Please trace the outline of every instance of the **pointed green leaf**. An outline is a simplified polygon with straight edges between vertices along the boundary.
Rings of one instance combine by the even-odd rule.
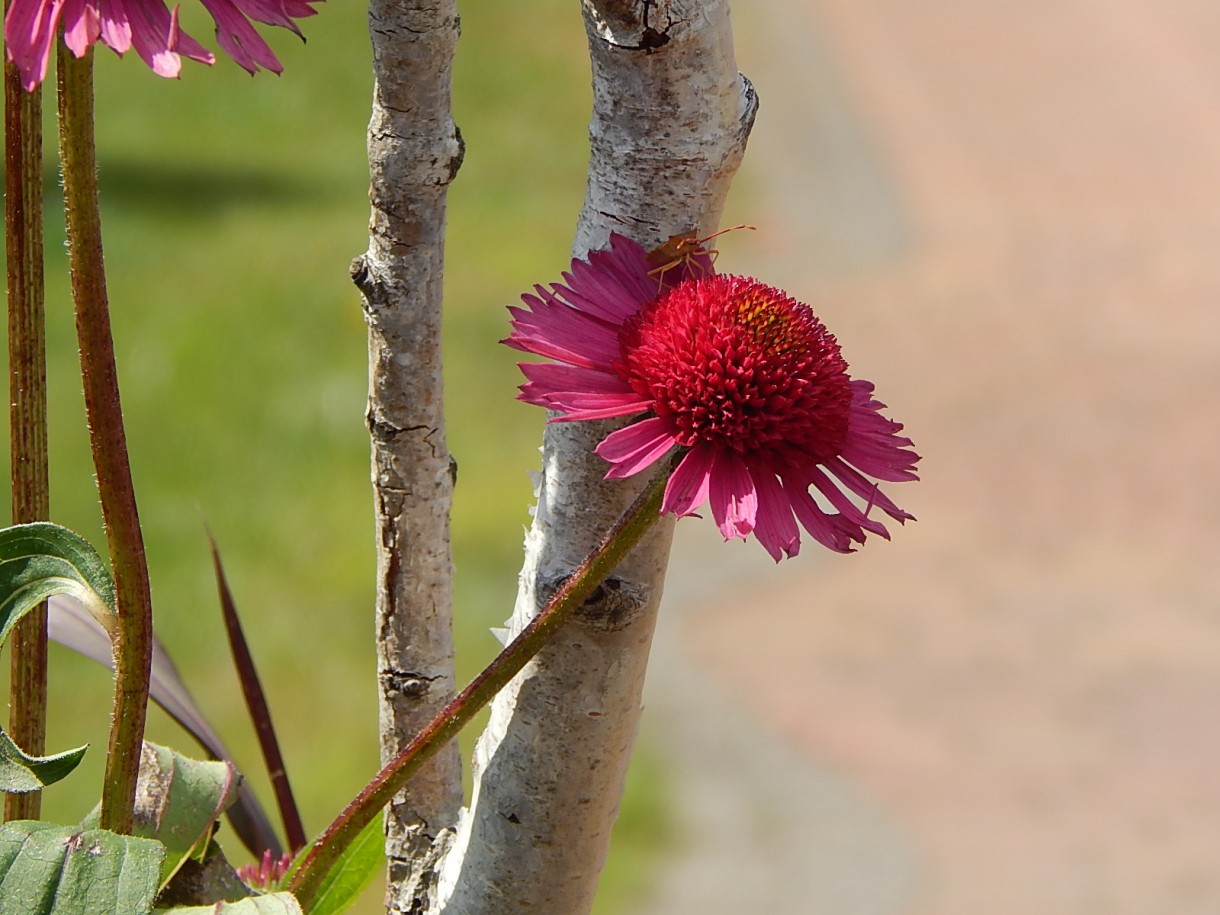
[[[120,915],[146,915],[152,910],[164,849],[155,841],[98,830],[33,821],[13,821],[0,825],[0,910],[7,915],[95,915],[101,913]]]
[[[0,645],[5,641],[12,628],[23,616],[52,595],[68,594],[78,599],[109,633],[116,626],[114,586],[107,565],[88,542],[73,532],[54,524],[38,522],[0,529]]]
[[[336,915],[347,910],[384,866],[384,835],[381,817],[375,817],[362,831],[346,850],[320,885],[310,910],[310,915]]]
[[[176,907],[169,909],[155,909],[155,915],[303,915],[303,911],[294,896],[285,892],[250,897],[234,902],[224,902],[207,906]]]
[[[0,728],[0,790],[7,793],[21,793],[38,790],[63,778],[77,767],[89,745],[46,757],[29,756]]]
[[[216,821],[237,796],[242,779],[230,762],[224,761],[204,761],[189,759],[171,749],[146,742],[143,746],[135,803],[133,830],[135,835],[158,840],[167,850],[162,872],[162,884],[169,879],[185,859],[210,839]],[[96,809],[84,825],[91,826],[96,823]]]

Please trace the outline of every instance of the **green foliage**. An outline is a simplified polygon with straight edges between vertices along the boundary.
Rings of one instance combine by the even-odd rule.
[[[114,621],[115,603],[113,582],[108,568],[88,542],[71,531],[51,523],[40,522],[14,526],[0,530],[0,645],[6,640],[14,625],[41,602],[54,595],[67,593],[80,601],[105,628],[111,629]]]
[[[87,750],[87,745],[46,757],[28,756],[7,734],[0,730],[0,791],[8,793],[20,793],[39,790],[62,779],[77,767]]]
[[[384,831],[381,817],[377,817],[368,824],[347,849],[323,881],[314,897],[310,910],[310,915],[335,915],[346,912],[384,866]],[[307,848],[296,859],[299,863]]]
[[[157,840],[167,848],[160,883],[165,884],[186,859],[203,848],[214,832],[217,819],[236,799],[241,780],[230,763],[189,759],[167,747],[146,743],[142,752],[133,835]],[[96,825],[96,810],[82,825],[89,827]]]
[[[78,599],[104,626],[112,624],[115,610],[113,585],[108,568],[88,542],[67,529],[48,523],[33,523],[0,529],[0,644],[4,643],[17,622],[50,596],[66,593]],[[7,792],[26,792],[36,790],[58,781],[75,769],[83,758],[88,745],[46,757],[28,756],[0,729],[0,790]]]
[[[158,875],[165,850],[157,841],[120,835],[103,830],[57,825],[33,821],[13,821],[0,825],[0,895],[6,915],[93,915],[104,912],[116,915],[145,915],[150,912],[158,886]]]

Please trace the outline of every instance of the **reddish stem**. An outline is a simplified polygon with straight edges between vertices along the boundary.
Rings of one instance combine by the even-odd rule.
[[[101,804],[100,827],[122,833],[129,833],[147,708],[152,641],[152,610],[146,558],[127,450],[107,298],[102,247],[93,110],[92,50],[78,60],[60,41],[57,60],[61,156],[70,269],[85,402],[92,452],[116,591],[118,629],[115,644],[115,700]]]
[[[40,88],[25,93],[15,64],[4,63],[5,134],[5,208],[9,360],[11,484],[12,524],[49,519],[49,492],[43,254],[42,104]],[[25,617],[14,630],[11,645],[9,729],[13,738],[28,754],[41,755],[45,749],[47,694],[47,621],[45,604]],[[41,792],[5,795],[5,819],[38,819],[41,807]]]

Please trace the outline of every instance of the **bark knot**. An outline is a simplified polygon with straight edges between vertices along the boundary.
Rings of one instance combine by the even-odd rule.
[[[415,700],[424,698],[430,693],[433,682],[446,680],[443,675],[430,676],[417,672],[388,669],[380,672],[379,679],[385,692],[391,692],[400,695],[404,698]]]
[[[574,614],[573,619],[594,630],[608,632],[625,629],[638,619],[648,607],[651,594],[650,587],[612,576],[599,585]],[[561,576],[539,576],[536,592],[538,603],[540,607],[550,600],[568,578]]]

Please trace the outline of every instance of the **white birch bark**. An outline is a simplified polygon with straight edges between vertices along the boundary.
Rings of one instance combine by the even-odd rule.
[[[372,468],[377,535],[376,623],[382,760],[388,762],[454,693],[449,522],[453,477],[443,423],[440,336],[446,193],[462,159],[462,142],[450,115],[450,71],[459,30],[454,0],[369,0],[369,17],[375,80],[372,115],[368,135],[372,206],[368,251],[352,263],[352,277],[362,293],[369,332],[370,397],[367,417],[372,443]],[[389,911],[409,911],[420,887],[435,875],[428,858],[435,838],[454,823],[461,803],[460,759],[455,744],[439,752],[386,811]]]
[[[672,524],[664,522],[649,535],[556,638],[494,701],[489,725],[480,738],[475,755],[475,793],[442,864],[439,910],[448,915],[535,913],[574,915],[589,911],[604,861],[640,716],[640,695],[670,547]],[[651,247],[681,231],[714,227],[741,158],[757,106],[751,85],[736,71],[727,2],[720,0],[584,0],[584,12],[591,53],[594,91],[589,185],[574,247],[577,254],[605,245],[610,231],[622,232]],[[615,423],[550,424],[544,439],[543,471],[510,633],[519,631],[553,589],[587,554],[642,489],[643,479],[605,482],[606,465],[592,450]]]

